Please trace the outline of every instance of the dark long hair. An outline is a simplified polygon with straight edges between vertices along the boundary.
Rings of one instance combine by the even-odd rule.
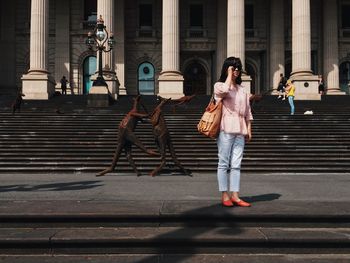
[[[223,64],[221,72],[221,75],[219,79],[219,82],[225,82],[227,77],[227,71],[230,66],[233,66],[234,70],[236,68],[240,69],[240,73],[238,77],[236,78],[236,82],[237,84],[241,84],[242,82],[241,76],[242,72],[242,64],[240,58],[234,57],[229,57],[227,58],[226,58]]]

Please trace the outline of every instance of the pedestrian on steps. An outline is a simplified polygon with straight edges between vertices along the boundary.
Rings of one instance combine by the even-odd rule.
[[[67,92],[67,85],[68,81],[64,75],[60,81],[61,85],[62,95],[65,94],[66,96]]]
[[[294,101],[295,91],[295,87],[292,83],[291,80],[288,80],[286,84],[286,96],[287,96],[290,107],[290,114],[293,115],[294,115],[295,110]]]
[[[219,188],[221,195],[222,205],[226,207],[238,206],[247,207],[252,205],[240,199],[239,195],[240,187],[241,165],[245,143],[250,141],[252,137],[251,128],[251,122],[253,118],[249,101],[249,95],[241,84],[242,64],[240,58],[232,57],[228,57],[223,64],[220,79],[214,86],[214,94],[217,101],[222,100],[223,104],[220,132],[217,141],[219,162],[218,163],[217,173]]]
[[[277,90],[279,95],[277,99],[281,98],[282,97],[283,97],[282,100],[285,100],[286,96],[285,89],[287,80],[286,77],[285,78],[281,72],[280,77],[280,79]]]
[[[322,75],[320,75],[319,81],[318,92],[319,94],[324,95],[325,93],[325,87]]]

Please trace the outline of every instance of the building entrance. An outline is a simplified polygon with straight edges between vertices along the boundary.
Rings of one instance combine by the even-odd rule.
[[[155,85],[155,72],[154,67],[151,63],[147,62],[143,62],[145,63],[140,64],[138,70],[138,86],[139,94],[144,95],[154,95],[155,93],[154,89]]]
[[[184,74],[184,93],[186,96],[195,94],[198,95],[205,95],[207,90],[207,76],[206,72],[204,68],[201,64],[197,62],[193,62],[186,67]]]
[[[349,94],[350,86],[350,61],[346,61],[342,63],[341,62],[339,69],[339,75],[340,87],[341,91],[345,92],[348,94]]]
[[[91,79],[91,77],[94,73],[95,74],[97,67],[97,60],[95,56],[90,56],[86,58],[85,59],[83,65],[83,94],[88,94],[93,82]]]

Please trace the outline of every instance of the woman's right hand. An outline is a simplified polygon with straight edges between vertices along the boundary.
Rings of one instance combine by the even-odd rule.
[[[234,71],[233,66],[229,66],[227,72],[228,76],[232,76],[233,72]]]
[[[233,71],[233,66],[229,66],[227,70],[227,77],[225,83],[230,87],[232,84],[232,80],[234,69]]]

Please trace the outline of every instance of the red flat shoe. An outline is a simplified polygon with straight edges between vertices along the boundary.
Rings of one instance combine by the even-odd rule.
[[[222,206],[227,207],[233,207],[234,206],[233,202],[229,199],[227,200],[223,200],[222,198]]]
[[[241,199],[237,201],[233,199],[231,199],[232,203],[238,206],[243,207],[250,207],[251,205],[251,204],[246,202],[242,200]]]

